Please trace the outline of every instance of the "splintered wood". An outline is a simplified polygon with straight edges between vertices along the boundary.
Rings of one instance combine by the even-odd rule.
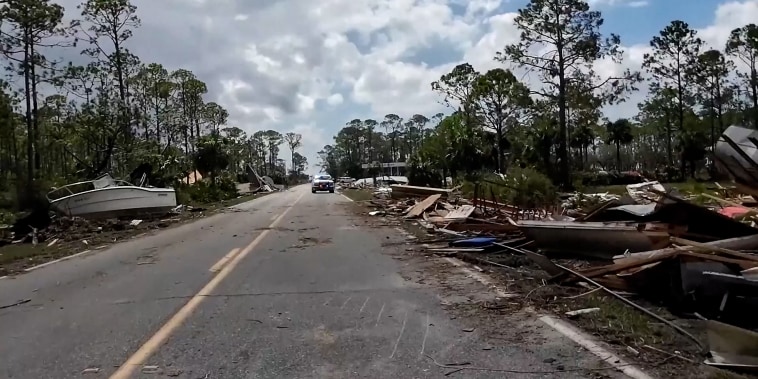
[[[464,220],[470,217],[475,210],[475,207],[471,205],[464,205],[447,213],[444,217],[445,220]]]
[[[441,198],[441,194],[436,194],[427,197],[427,198],[420,202],[415,204],[407,213],[406,216],[408,218],[413,218],[421,216],[425,211],[433,205]]]
[[[607,286],[618,290],[628,290],[634,279],[634,275],[668,260],[677,259],[688,261],[716,262],[736,266],[743,270],[748,270],[758,267],[758,256],[738,251],[747,247],[758,246],[758,235],[729,239],[707,243],[700,243],[674,237],[670,238],[674,246],[669,248],[620,256],[612,264],[577,271],[590,279],[603,278]],[[567,281],[576,281],[576,278],[571,278]]]

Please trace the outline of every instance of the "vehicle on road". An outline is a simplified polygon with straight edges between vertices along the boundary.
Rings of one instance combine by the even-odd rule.
[[[324,174],[318,174],[313,177],[312,183],[312,193],[316,193],[318,191],[328,191],[331,193],[335,193],[335,184],[333,179],[330,175]]]
[[[355,178],[349,177],[341,177],[337,179],[337,183],[344,186],[349,185],[355,182],[356,180]]]

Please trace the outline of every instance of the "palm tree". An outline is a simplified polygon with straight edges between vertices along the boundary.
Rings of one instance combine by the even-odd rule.
[[[632,133],[632,125],[630,121],[626,119],[619,119],[613,122],[608,122],[606,126],[607,134],[607,143],[615,144],[616,148],[616,152],[617,170],[621,171],[621,158],[620,149],[621,145],[628,145],[633,141],[634,137]]]
[[[580,158],[580,168],[583,170],[588,159],[588,147],[594,143],[596,137],[593,129],[587,124],[581,124],[573,131],[571,139],[571,147],[578,149]]]

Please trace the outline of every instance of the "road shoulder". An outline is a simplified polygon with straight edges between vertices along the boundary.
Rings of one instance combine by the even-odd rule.
[[[488,275],[487,269],[457,260],[418,252],[415,246],[416,236],[403,228],[403,224],[392,219],[366,216],[366,209],[357,201],[344,204],[350,211],[357,215],[363,228],[369,228],[384,241],[384,253],[401,262],[403,268],[401,275],[404,279],[435,291],[442,306],[451,317],[479,335],[483,349],[496,349],[505,346],[517,346],[535,356],[536,360],[548,364],[557,372],[583,372],[595,378],[617,378],[628,377],[619,371],[633,366],[627,362],[610,364],[555,329],[540,319],[544,315],[525,304],[524,295],[509,291],[508,284],[499,282]],[[611,350],[605,344],[596,343],[604,348],[607,353]],[[643,373],[636,378],[647,378]],[[639,372],[645,371],[641,366]],[[612,368],[614,364],[619,368]]]

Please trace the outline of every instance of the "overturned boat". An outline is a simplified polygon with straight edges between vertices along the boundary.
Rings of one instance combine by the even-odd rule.
[[[69,184],[63,187],[53,189],[47,196],[49,202],[56,211],[71,217],[75,216],[87,218],[110,218],[115,217],[155,215],[164,214],[176,207],[176,197],[175,190],[170,188],[158,188],[132,184],[122,180],[116,180],[107,173],[94,180]]]
[[[601,259],[611,259],[613,256],[623,254],[627,251],[632,252],[648,251],[662,248],[669,244],[670,236],[667,226],[654,223],[622,222],[580,222],[568,221],[520,220],[517,225],[523,234],[534,241],[535,245],[544,253],[551,254],[572,254]]]
[[[713,155],[717,168],[731,176],[740,191],[751,195],[755,197],[758,196],[758,155],[758,131],[750,128],[733,125],[726,129],[717,141]]]

